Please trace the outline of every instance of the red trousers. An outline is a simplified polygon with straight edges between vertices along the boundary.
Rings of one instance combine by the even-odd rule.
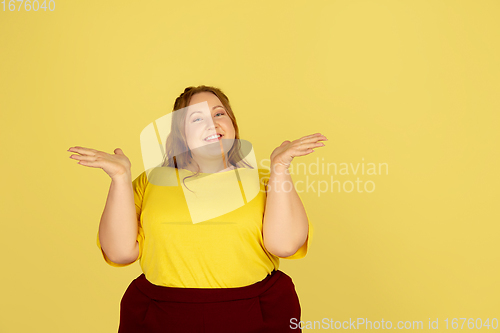
[[[292,279],[282,271],[275,270],[263,280],[248,286],[236,288],[174,288],[155,285],[149,282],[143,274],[133,280],[125,292],[121,301],[119,333],[178,333],[195,333],[199,332],[210,333],[241,333],[260,332],[264,333],[301,332],[294,323],[300,322],[301,310],[299,301]]]

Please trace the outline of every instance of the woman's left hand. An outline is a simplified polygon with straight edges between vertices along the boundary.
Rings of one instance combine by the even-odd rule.
[[[319,147],[325,146],[324,143],[318,141],[324,141],[328,140],[325,136],[320,133],[316,133],[311,135],[305,136],[291,142],[287,140],[285,141],[272,152],[271,157],[271,166],[278,168],[288,169],[294,157],[299,156],[303,156],[312,153],[314,148]]]

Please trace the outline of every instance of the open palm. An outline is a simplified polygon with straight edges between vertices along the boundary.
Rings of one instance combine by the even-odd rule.
[[[325,144],[318,141],[324,141],[328,140],[325,136],[320,133],[315,133],[317,134],[308,135],[293,141],[285,141],[272,152],[271,157],[271,165],[283,167],[288,168],[290,165],[294,157],[307,155],[314,152],[314,148],[319,147],[325,146]]]

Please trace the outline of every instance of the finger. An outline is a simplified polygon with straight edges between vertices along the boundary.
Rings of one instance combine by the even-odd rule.
[[[94,149],[77,146],[67,149],[69,150],[68,151],[86,155],[95,155],[98,151]]]
[[[89,155],[71,155],[70,158],[78,160],[91,161],[95,161],[97,160],[97,156]]]
[[[326,145],[325,144],[321,142],[309,142],[307,143],[302,143],[296,144],[298,145],[293,148],[300,150],[301,151],[309,149],[313,149],[318,147],[322,147]]]
[[[78,164],[90,167],[97,168],[102,168],[100,161],[91,161],[81,160],[76,164]]]
[[[308,135],[301,138],[299,139],[307,139],[315,137],[324,136],[320,133],[316,133],[314,134]]]
[[[305,147],[314,149],[314,148],[318,147],[322,147],[326,145],[322,142],[310,142],[312,143],[307,143],[305,146]]]
[[[328,139],[323,135],[319,135],[321,136],[314,135],[309,137],[300,139],[300,142],[306,143],[311,142],[323,141],[327,141]]]
[[[299,151],[294,154],[294,157],[307,155],[315,151],[311,148],[310,148],[303,150]]]

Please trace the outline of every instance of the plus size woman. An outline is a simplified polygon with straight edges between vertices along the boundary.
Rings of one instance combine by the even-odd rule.
[[[300,320],[301,310],[298,296],[291,278],[279,269],[279,259],[301,259],[307,253],[313,230],[301,201],[294,187],[288,169],[294,157],[310,154],[327,139],[319,133],[308,135],[293,141],[285,141],[272,152],[270,170],[257,169],[250,144],[240,138],[239,129],[227,96],[218,88],[207,86],[187,87],[176,100],[171,116],[170,132],[162,146],[163,158],[160,166],[146,170],[132,181],[130,161],[118,147],[113,154],[78,146],[68,149],[80,165],[103,169],[111,178],[111,185],[98,230],[97,243],[106,262],[115,267],[127,266],[139,260],[143,273],[131,282],[121,299],[119,333],[162,332],[296,332],[291,323]]]

